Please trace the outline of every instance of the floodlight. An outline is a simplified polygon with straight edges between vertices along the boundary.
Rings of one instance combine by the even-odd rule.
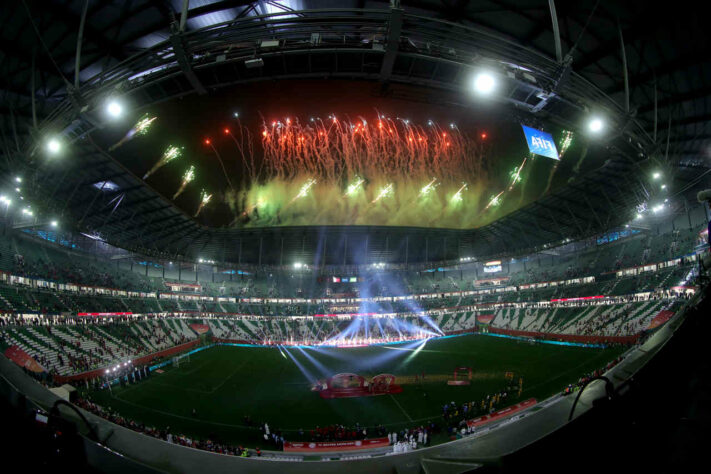
[[[598,117],[594,117],[589,121],[588,126],[589,130],[594,133],[598,133],[601,132],[604,127],[604,123],[602,119]]]
[[[56,220],[52,220],[54,221],[51,221],[51,226],[56,228],[58,226],[58,222]]]
[[[661,173],[659,172],[655,172],[653,175],[653,177],[655,180],[660,178],[661,177]]]
[[[473,85],[476,92],[484,95],[489,94],[494,91],[496,85],[496,81],[493,75],[487,72],[480,72],[475,76]]]
[[[19,177],[16,177],[15,180],[17,183],[21,183],[22,181],[23,180]]]
[[[123,106],[117,100],[113,99],[108,102],[106,108],[107,113],[110,117],[115,119],[120,117],[123,113]]]
[[[61,149],[61,143],[55,138],[51,138],[47,143],[47,151],[51,153],[51,154],[55,154],[59,152]]]

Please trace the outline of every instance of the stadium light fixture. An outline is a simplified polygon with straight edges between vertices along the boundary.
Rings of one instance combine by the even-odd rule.
[[[50,154],[56,155],[61,149],[61,144],[58,139],[54,138],[53,138],[48,141],[46,146],[47,150]]]
[[[479,72],[474,78],[473,85],[474,89],[478,94],[485,95],[489,95],[495,90],[496,86],[496,80],[492,74],[488,72]]]
[[[294,268],[297,269],[301,269],[303,265],[301,262],[295,262],[294,264]]]
[[[51,226],[55,228],[58,226],[58,221],[54,220],[52,221],[51,222]]]
[[[107,103],[106,107],[106,111],[109,117],[113,119],[119,119],[123,114],[123,106],[118,100],[114,99],[110,99]]]
[[[15,180],[17,183],[21,183],[22,181],[21,176],[20,178],[19,176],[15,178]]]
[[[588,128],[590,132],[595,133],[599,133],[603,130],[605,125],[603,120],[599,117],[592,117],[588,124]]]
[[[234,118],[239,118],[239,112],[234,112],[233,115]]]
[[[664,190],[668,187],[667,186],[666,184],[662,184],[661,187],[662,190]]]
[[[657,180],[657,179],[661,178],[661,173],[659,172],[654,172],[653,175],[653,179]]]
[[[641,213],[637,213],[636,215],[636,219],[639,220],[643,218],[643,215]]]
[[[21,192],[21,188],[17,187],[16,186],[15,190],[18,194],[19,193]]]

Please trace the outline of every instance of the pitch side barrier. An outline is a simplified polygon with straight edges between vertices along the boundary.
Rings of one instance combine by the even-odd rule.
[[[556,431],[568,422],[575,401],[573,396],[556,395],[525,410],[476,430],[473,434],[454,441],[395,455],[370,455],[351,462],[346,466],[340,462],[319,463],[318,472],[340,474],[345,467],[350,473],[376,474],[397,472],[401,474],[419,474],[423,472],[458,472],[479,467],[485,462],[495,461]],[[314,464],[309,462],[293,462],[304,459],[294,455],[284,457],[281,453],[265,452],[262,458],[242,458],[203,451],[166,442],[116,425],[89,412],[79,409],[90,425],[92,431],[72,410],[59,406],[60,417],[75,423],[81,434],[92,465],[98,466],[98,459],[110,458],[128,468],[139,465],[157,472],[185,473],[210,471],[218,474],[234,472],[280,474],[286,469],[297,474],[313,474]],[[621,361],[602,375],[609,379],[616,393],[622,390],[631,378],[664,347],[684,321],[689,307],[698,304],[704,297],[699,293],[693,300],[686,303],[666,324],[662,326],[642,345],[629,350]],[[7,397],[16,409],[31,412],[35,407],[50,408],[59,398],[26,374],[18,367],[0,354],[0,395]],[[578,417],[590,410],[595,400],[608,395],[604,382],[597,380],[590,383],[580,395],[573,414]],[[328,459],[347,459],[353,451],[340,456],[336,453],[329,453]]]

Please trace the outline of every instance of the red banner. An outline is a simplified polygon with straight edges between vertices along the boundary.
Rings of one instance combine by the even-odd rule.
[[[5,350],[4,355],[10,360],[22,367],[33,372],[40,373],[44,372],[45,370],[39,363],[28,354],[15,344]]]
[[[95,317],[116,316],[123,316],[132,315],[132,312],[80,312],[76,315],[83,317]]]
[[[387,437],[379,438],[359,440],[349,441],[321,442],[289,442],[285,441],[283,450],[286,452],[297,452],[306,453],[311,452],[315,453],[320,452],[348,451],[357,450],[370,449],[389,446],[389,441]]]
[[[495,315],[493,314],[481,314],[476,317],[477,322],[481,323],[482,324],[490,324],[493,319],[494,319]]]
[[[561,341],[594,344],[600,344],[619,343],[630,344],[636,342],[640,336],[639,334],[624,336],[590,335],[562,334],[538,332],[526,331],[500,328],[489,326],[488,332],[495,334],[501,334],[513,336],[528,337],[536,339],[555,340]]]
[[[650,330],[656,328],[662,325],[668,321],[675,313],[669,310],[663,310],[658,313],[650,322],[650,323],[646,330]]]
[[[536,404],[537,403],[536,399],[532,398],[519,403],[497,411],[489,415],[485,415],[481,417],[467,421],[467,426],[474,427],[481,426],[500,419],[514,414],[524,410]]]
[[[210,329],[208,325],[200,324],[190,324],[190,328],[191,328],[198,334],[203,334],[207,333]]]

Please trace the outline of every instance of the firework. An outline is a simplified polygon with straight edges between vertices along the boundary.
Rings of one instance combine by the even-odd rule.
[[[201,212],[205,205],[209,203],[212,197],[212,194],[208,194],[204,189],[201,192],[201,198],[199,206],[194,216],[196,219]]]
[[[463,198],[462,194],[465,189],[467,189],[467,183],[463,183],[462,185],[452,197],[451,200],[453,203],[457,203],[462,202]]]
[[[512,183],[517,183],[521,181],[520,171],[520,167],[515,167],[510,173],[509,175]]]
[[[572,144],[574,133],[568,130],[563,130],[561,139],[558,145],[559,149],[559,159],[560,160],[556,161],[549,174],[546,186],[542,194],[546,194],[549,190],[552,184],[553,178],[564,155]]]
[[[561,139],[559,143],[559,158],[561,159],[568,149],[572,143],[573,138],[574,134],[572,131],[567,130],[563,130]]]
[[[173,196],[173,201],[184,191],[186,187],[190,182],[194,180],[195,176],[195,168],[192,164],[189,169],[184,173],[183,178],[181,184],[179,188]]]
[[[156,119],[158,117],[150,117],[146,114],[131,128],[121,140],[109,148],[109,151],[112,151],[116,149],[137,136],[145,135],[149,130],[152,124]]]
[[[504,192],[505,191],[501,191],[499,194],[491,196],[488,204],[485,209],[487,209],[491,207],[496,207],[501,204],[501,196]]]
[[[529,156],[526,156],[518,167],[514,168],[510,174],[510,180],[511,178],[510,184],[507,190],[510,191],[515,185],[521,181],[521,172],[525,165],[529,157]],[[531,152],[530,156],[532,157],[534,156]]]
[[[371,203],[372,204],[376,203],[377,202],[383,198],[387,196],[391,196],[393,193],[393,183],[388,184],[382,188],[376,197]]]
[[[296,200],[297,199],[305,197],[316,182],[316,180],[311,178],[303,185],[302,185],[299,191],[294,197],[292,200],[292,202]]]
[[[420,190],[419,196],[421,197],[425,197],[433,192],[437,185],[436,181],[438,180],[436,178],[432,178],[432,180]]]
[[[181,156],[183,152],[183,148],[170,145],[165,151],[161,157],[149,171],[144,175],[143,179],[146,179],[156,171],[160,168],[173,161]]]
[[[388,119],[381,115],[373,122],[360,117],[356,120],[340,119],[333,114],[324,119],[313,117],[304,125],[296,118],[263,122],[261,135],[264,152],[264,168],[270,178],[293,179],[303,174],[316,177],[320,182],[334,184],[345,181],[353,181],[358,176],[369,182],[379,176],[389,175],[394,179],[431,179],[431,169],[437,169],[440,181],[456,181],[462,174],[481,176],[483,151],[481,144],[462,135],[456,127],[445,131],[432,121],[430,126],[421,127],[404,119]]]
[[[358,176],[355,176],[355,181],[348,185],[348,186],[344,195],[344,197],[348,197],[354,195],[362,189],[362,185],[366,181]]]
[[[231,190],[234,192],[234,188],[227,172],[223,161],[219,153],[212,143],[211,139],[208,138],[204,140],[204,143],[212,149],[218,159],[223,171],[226,180]],[[229,133],[229,129],[226,129],[227,133]]]

